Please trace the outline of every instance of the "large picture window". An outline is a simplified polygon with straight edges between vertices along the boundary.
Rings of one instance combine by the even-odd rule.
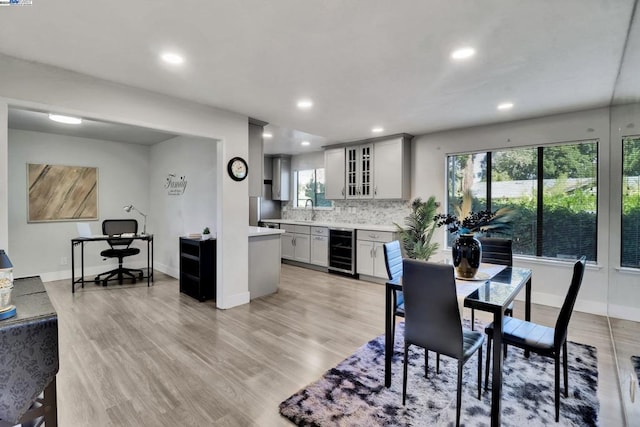
[[[488,209],[494,211],[502,207],[510,207],[516,211],[510,237],[513,241],[513,251],[517,254],[563,259],[575,259],[584,254],[591,261],[597,261],[597,184],[598,148],[597,141],[583,141],[574,143],[454,155],[448,157],[448,203],[449,211],[461,202],[463,192],[469,188],[473,192],[473,211]]]
[[[295,185],[296,185],[294,205],[296,207],[304,207],[312,203],[314,207],[332,207],[331,201],[325,200],[325,177],[324,168],[320,168],[318,169],[300,170],[296,172],[296,178]]]
[[[621,262],[622,267],[640,268],[640,136],[625,138],[623,141],[623,170],[622,193]]]

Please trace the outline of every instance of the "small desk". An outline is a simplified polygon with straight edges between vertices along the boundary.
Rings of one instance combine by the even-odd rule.
[[[517,267],[507,267],[491,278],[483,283],[474,291],[465,297],[463,306],[493,313],[494,330],[493,337],[494,343],[493,356],[492,393],[491,426],[500,426],[501,409],[502,369],[503,358],[502,347],[502,327],[504,312],[506,308],[515,298],[522,288],[526,286],[525,307],[525,320],[529,321],[531,317],[531,270]],[[387,282],[385,296],[385,387],[391,387],[391,362],[394,344],[394,333],[392,329],[394,312],[393,301],[393,290],[402,290],[402,283]],[[460,281],[462,285],[470,282]]]
[[[0,427],[11,426],[44,417],[46,427],[55,427],[57,423],[56,384],[56,375],[59,369],[58,340],[58,323],[57,314],[51,303],[41,280],[38,276],[21,279],[15,279],[11,298],[17,310],[16,316],[0,321],[0,341],[3,364],[0,364],[0,400]],[[43,398],[38,397],[43,392]]]
[[[75,284],[80,284],[83,289],[85,282],[84,263],[84,249],[85,243],[90,242],[113,240],[119,239],[121,237],[98,235],[100,236],[84,237],[78,237],[71,239],[72,281],[72,293],[75,293]],[[147,242],[147,275],[142,277],[147,279],[147,285],[148,287],[153,280],[153,235],[145,235],[137,235],[130,237],[122,237],[123,240],[142,240]],[[75,247],[80,245],[81,259],[81,276],[77,279],[75,279]]]

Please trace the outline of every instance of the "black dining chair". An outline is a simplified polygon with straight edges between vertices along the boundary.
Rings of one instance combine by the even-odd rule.
[[[425,377],[429,368],[427,364],[429,350],[454,358],[458,360],[457,384],[456,427],[460,422],[462,376],[463,364],[478,350],[478,400],[481,396],[482,368],[482,345],[485,339],[480,332],[463,329],[461,321],[456,290],[455,276],[453,266],[445,264],[433,263],[409,259],[404,259],[403,264],[403,285],[405,312],[403,390],[403,406],[406,401],[408,354],[410,345],[416,345],[425,349]]]
[[[385,262],[388,278],[388,282],[395,284],[400,284],[403,274],[403,261],[400,242],[396,240],[383,244]],[[404,317],[404,303],[403,292],[398,290],[394,290],[393,297],[394,316],[393,317],[393,326],[392,330],[395,331],[395,317],[397,316]]]
[[[480,241],[482,249],[482,255],[481,262],[508,266],[513,266],[512,244],[512,240],[508,239],[488,237],[481,237],[477,239]],[[507,307],[504,312],[505,316],[513,316],[513,311],[514,305],[512,301]],[[475,311],[472,307],[471,312],[471,330],[475,329]],[[505,355],[506,353],[506,346],[505,348]]]
[[[548,327],[511,317],[505,317],[503,321],[503,344],[517,347],[527,351],[534,352],[543,356],[553,358],[555,363],[555,408],[556,422],[559,422],[560,390],[560,354],[562,353],[563,359],[565,394],[566,398],[568,394],[567,340],[568,326],[582,281],[585,269],[586,257],[582,256],[574,265],[572,279],[554,328]],[[487,387],[490,356],[493,332],[493,322],[485,330],[488,337],[486,374],[485,379],[485,388]]]
[[[123,267],[123,259],[140,253],[140,249],[130,247],[134,239],[128,239],[114,236],[118,236],[124,233],[128,233],[137,234],[138,226],[137,220],[133,219],[108,219],[103,221],[102,226],[103,235],[115,237],[106,241],[111,248],[101,251],[100,255],[106,258],[118,258],[118,268],[97,275],[94,280],[95,284],[101,281],[105,287],[110,279],[117,277],[118,283],[122,285],[125,274],[136,283],[136,278],[143,279],[143,271],[140,269],[134,269]]]

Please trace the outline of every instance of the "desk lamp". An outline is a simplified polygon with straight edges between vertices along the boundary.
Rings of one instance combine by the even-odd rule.
[[[0,249],[0,320],[15,316],[16,312],[15,306],[11,304],[11,293],[13,286],[13,266],[4,250]]]
[[[124,206],[124,210],[127,212],[131,212],[133,210],[137,212],[144,217],[143,227],[143,231],[142,234],[145,235],[146,235],[146,221],[147,215],[143,213],[136,208],[131,204],[131,205]]]

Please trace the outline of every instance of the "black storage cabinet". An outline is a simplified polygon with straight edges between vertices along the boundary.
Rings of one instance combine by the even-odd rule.
[[[184,293],[202,302],[203,301],[216,298],[216,239],[204,240],[192,239],[184,237],[180,237],[180,292]]]

